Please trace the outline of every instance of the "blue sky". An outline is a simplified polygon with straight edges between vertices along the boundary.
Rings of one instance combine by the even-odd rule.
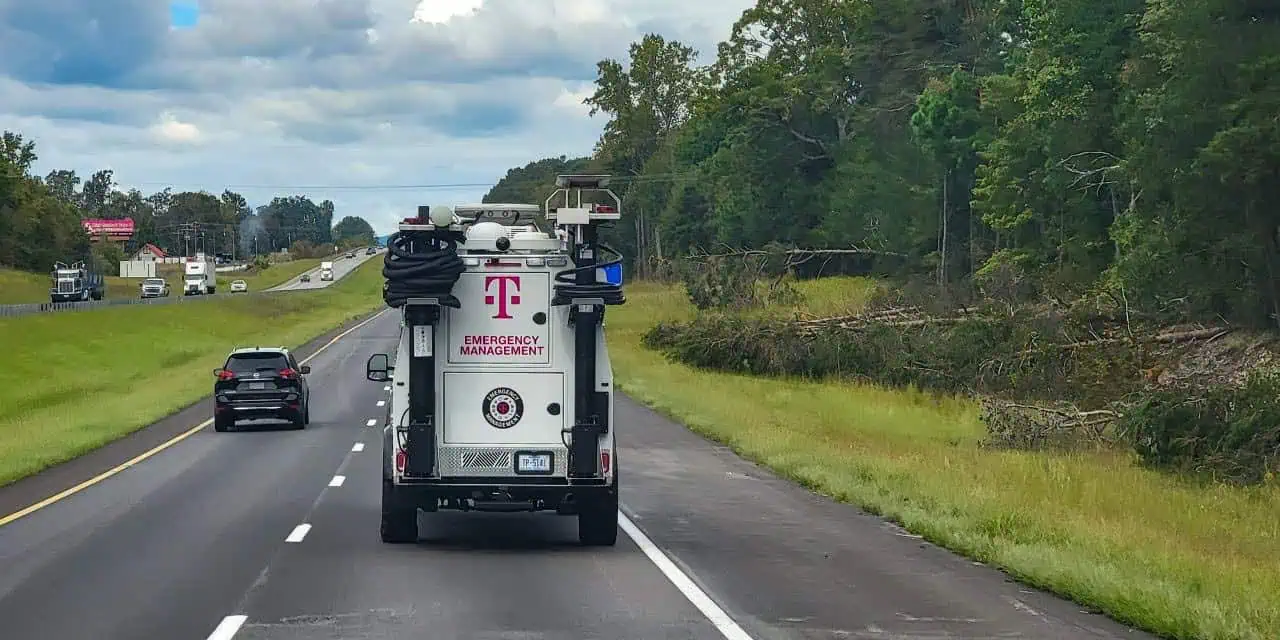
[[[173,1],[170,6],[171,26],[178,28],[190,28],[194,27],[198,24],[199,12],[198,3],[193,1]]]
[[[383,234],[416,205],[475,201],[510,168],[544,157],[590,153],[605,120],[588,117],[582,99],[591,93],[598,59],[625,57],[629,44],[650,31],[689,43],[709,57],[751,0],[716,0],[700,3],[683,0],[198,0],[179,0],[169,6],[152,0],[0,0],[0,122],[37,142],[39,172],[68,167],[86,175],[110,167],[121,184],[150,193],[165,188],[241,191],[254,205],[294,192],[336,202],[339,215],[362,215]]]

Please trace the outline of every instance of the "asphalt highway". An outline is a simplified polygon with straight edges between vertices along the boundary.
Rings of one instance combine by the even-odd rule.
[[[312,277],[309,283],[300,281],[301,274],[286,282],[271,288],[267,291],[288,291],[324,288],[340,280],[369,259],[382,259],[384,254],[385,250],[380,250],[373,255],[367,255],[364,250],[356,251],[354,257],[350,259],[340,256],[331,261],[334,263],[334,279],[330,281],[324,281],[320,279],[320,267],[304,272]]]
[[[206,402],[78,461],[0,490],[0,639],[13,640],[80,638],[99,640],[401,639],[540,640],[785,639],[1146,638],[1079,607],[1018,585],[997,571],[963,560],[880,521],[791,485],[623,398],[618,406],[624,514],[617,548],[582,548],[576,544],[575,519],[548,514],[423,514],[420,545],[384,545],[377,539],[380,475],[378,424],[385,412],[386,386],[363,379],[367,355],[391,350],[398,332],[398,316],[386,313],[315,352],[315,345],[298,352],[312,357],[313,422],[305,431],[261,430],[216,433],[208,426],[192,431],[212,414]],[[114,467],[115,473],[16,519],[7,515]],[[184,431],[192,435],[125,468],[116,466]]]

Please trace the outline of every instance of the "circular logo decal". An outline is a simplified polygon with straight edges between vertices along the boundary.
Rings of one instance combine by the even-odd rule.
[[[482,409],[485,418],[488,423],[498,429],[508,429],[517,424],[523,416],[524,407],[522,398],[513,389],[501,387],[491,391],[485,396]]]

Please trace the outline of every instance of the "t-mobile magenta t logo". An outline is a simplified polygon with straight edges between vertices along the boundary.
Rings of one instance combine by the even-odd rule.
[[[491,294],[485,296],[485,305],[497,305],[497,314],[491,318],[498,319],[510,319],[514,317],[509,313],[508,305],[520,305],[520,277],[513,275],[485,276],[485,292],[490,292],[496,282],[496,296]],[[512,288],[508,288],[508,283],[512,284]]]

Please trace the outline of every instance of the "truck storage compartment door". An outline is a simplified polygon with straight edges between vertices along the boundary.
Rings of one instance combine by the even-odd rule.
[[[482,373],[476,372],[444,372],[443,442],[448,445],[462,445],[563,446],[564,412],[564,377],[562,373],[521,372]]]
[[[461,309],[451,310],[448,325],[449,365],[501,365],[534,366],[550,364],[550,336],[548,315],[551,299],[550,274],[546,272],[468,272],[462,274],[453,289],[453,294],[465,302]]]

